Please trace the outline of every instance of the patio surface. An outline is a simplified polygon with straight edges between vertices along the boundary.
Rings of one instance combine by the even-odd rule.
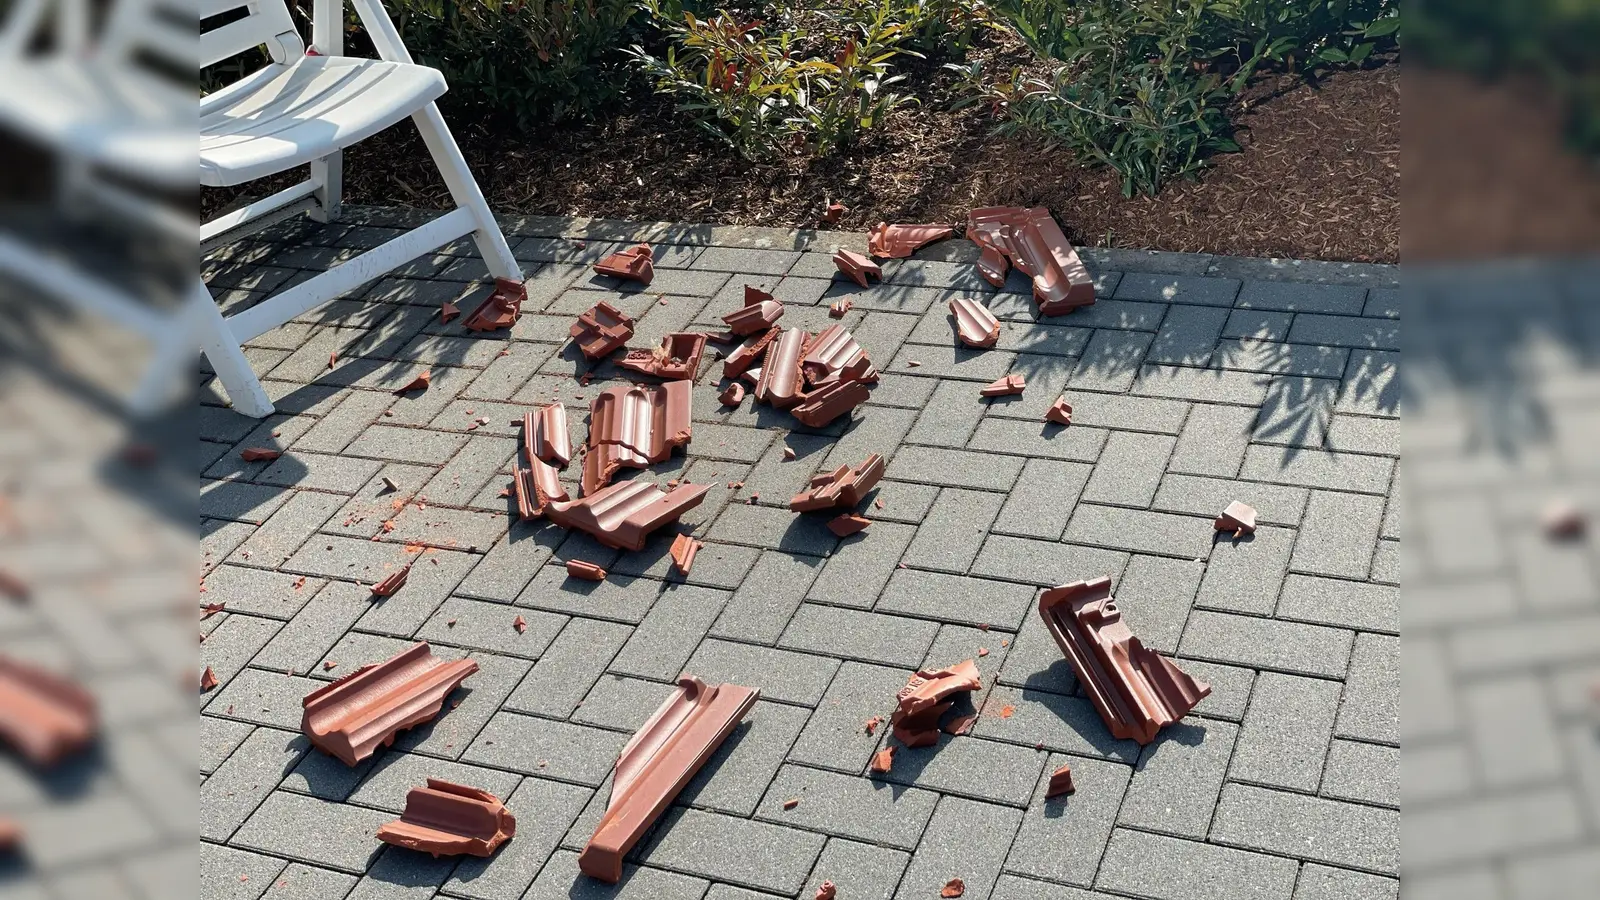
[[[953,239],[885,267],[885,284],[862,290],[833,277],[832,248],[865,245],[862,235],[524,218],[505,225],[531,280],[522,319],[512,331],[476,337],[437,322],[440,302],[476,303],[484,270],[468,244],[437,255],[250,343],[249,354],[280,412],[261,424],[231,412],[206,388],[199,448],[206,602],[226,602],[199,650],[222,684],[201,698],[201,895],[208,898],[807,898],[828,878],[842,900],[931,898],[958,876],[969,898],[1394,898],[1399,887],[1398,270],[1388,267],[1087,250],[1101,300],[1071,315],[1037,321],[1026,281],[1016,276],[998,294],[975,275],[971,244]],[[669,571],[667,528],[640,553],[619,553],[542,522],[518,524],[505,489],[525,410],[562,399],[580,445],[590,398],[622,378],[609,362],[591,370],[566,340],[571,319],[603,298],[640,319],[631,347],[650,347],[669,331],[716,326],[749,282],[785,301],[784,327],[824,328],[833,299],[855,300],[844,320],[885,374],[850,422],[815,431],[770,408],[717,404],[720,363],[702,363],[688,451],[636,477],[718,484],[681,524],[707,542],[686,580]],[[640,846],[616,889],[577,875],[576,857],[605,806],[615,754],[685,672],[760,688],[762,701]],[[1107,574],[1132,630],[1214,689],[1196,711],[1146,747],[1111,738],[1033,610],[1039,588]],[[481,666],[442,715],[353,769],[308,747],[297,731],[306,692],[420,639]],[[355,208],[341,225],[288,224],[212,255],[203,271],[229,311],[391,236],[419,213]],[[491,790],[518,816],[518,835],[491,860],[434,858],[381,845],[372,834],[429,775]],[[914,669],[976,658],[984,679],[973,733],[898,754],[887,777],[864,774],[887,729],[863,733]],[[890,460],[867,533],[839,541],[820,515],[791,515],[786,503],[812,473],[876,453]],[[656,246],[657,278],[643,293],[592,275],[585,264],[637,238]],[[957,349],[945,301],[982,295],[1005,326],[995,350]],[[1256,505],[1263,524],[1252,540],[1214,542],[1210,519],[1232,498]],[[407,560],[406,543],[430,546],[398,595],[375,603],[364,588]],[[1011,371],[1027,374],[1026,394],[989,403],[977,388]],[[1064,802],[1041,799],[1050,770],[1070,761],[1078,791]],[[601,585],[565,579],[566,559],[593,560],[612,572]],[[1046,430],[1041,415],[1065,391],[1075,424]],[[238,450],[268,444],[288,451],[274,463],[242,463]],[[426,392],[394,396],[423,367],[434,373]],[[394,511],[383,476],[410,502]]]

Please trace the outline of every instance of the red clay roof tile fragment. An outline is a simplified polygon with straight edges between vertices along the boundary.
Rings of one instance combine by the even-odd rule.
[[[940,730],[949,735],[956,736],[968,734],[972,729],[978,720],[979,716],[975,714],[956,715],[940,725]]]
[[[623,346],[633,335],[634,320],[607,302],[601,301],[580,316],[569,330],[569,334],[589,360],[601,359]]]
[[[568,577],[597,582],[605,580],[608,574],[607,570],[597,564],[580,560],[569,560],[565,567]]]
[[[1034,296],[1042,315],[1060,315],[1095,302],[1093,280],[1047,208],[987,207],[970,211],[967,235],[983,252],[977,266],[984,278],[997,287],[1004,283],[1009,263],[1032,278]]]
[[[744,336],[771,328],[784,315],[784,305],[768,292],[747,284],[744,291],[744,305],[739,309],[722,317],[722,321],[727,324],[733,334]]]
[[[1058,398],[1047,411],[1045,415],[1045,421],[1062,425],[1070,425],[1072,421],[1072,406],[1063,398]]]
[[[642,549],[650,533],[678,519],[684,512],[699,505],[709,488],[705,485],[681,484],[666,494],[645,480],[615,483],[575,501],[553,502],[546,506],[545,515],[551,521],[563,527],[584,531],[609,547],[636,551]]]
[[[880,454],[871,454],[857,467],[841,466],[834,471],[813,476],[806,490],[792,498],[789,509],[798,512],[854,508],[881,478],[884,472],[884,461]]]
[[[667,459],[675,448],[689,443],[692,431],[692,382],[678,379],[661,385],[637,384],[610,388],[597,395],[591,406],[588,448],[583,462],[582,485],[585,494],[592,494],[608,484],[617,470],[623,466],[644,468]]]
[[[1235,538],[1249,534],[1253,534],[1256,529],[1257,511],[1252,507],[1239,501],[1231,501],[1222,513],[1214,520],[1214,529],[1219,532],[1231,532]]]
[[[1179,720],[1211,692],[1210,686],[1183,673],[1172,661],[1143,645],[1124,622],[1112,596],[1108,576],[1049,589],[1040,596],[1039,611],[1050,633],[1073,667],[1080,682],[1114,737],[1149,744],[1161,728]]]
[[[434,857],[464,855],[488,857],[503,843],[515,835],[516,819],[497,797],[485,791],[429,777],[426,787],[412,788],[407,795],[404,811],[399,819],[383,824],[377,832],[378,839],[389,844],[430,854]]]
[[[424,390],[431,384],[431,370],[425,369],[410,382],[403,386],[396,389],[392,392],[397,395],[401,395],[414,390]]]
[[[822,221],[828,224],[838,224],[844,214],[849,211],[847,207],[837,202],[830,202],[825,207],[822,217]]]
[[[704,546],[702,542],[688,534],[679,534],[674,539],[669,552],[672,559],[674,568],[682,575],[688,575],[698,551]]]
[[[719,395],[719,400],[723,405],[730,406],[738,406],[744,398],[745,392],[743,385],[737,382],[731,382]]]
[[[1044,799],[1049,799],[1062,795],[1075,793],[1075,788],[1069,763],[1061,766],[1053,771],[1050,777]]]
[[[389,597],[399,590],[406,582],[413,565],[409,564],[401,569],[387,576],[374,585],[370,592],[372,596],[381,597]]]
[[[226,602],[206,603],[201,608],[200,620],[204,621],[217,613],[226,610]]]
[[[397,732],[434,719],[441,712],[445,699],[465,679],[479,670],[477,662],[469,658],[447,661],[434,656],[427,642],[418,642],[385,662],[365,665],[304,697],[301,730],[314,746],[352,766],[371,755],[378,747],[392,744]]]
[[[928,244],[953,236],[954,230],[951,226],[931,224],[895,224],[881,223],[868,232],[868,247],[872,256],[883,258],[903,258],[911,256],[916,250]]]
[[[240,455],[241,459],[246,462],[255,462],[276,460],[282,455],[282,451],[270,448],[252,447],[241,450]]]
[[[440,316],[441,324],[447,324],[454,319],[460,316],[460,310],[458,306],[450,301],[445,301],[442,305],[440,311]]]
[[[956,693],[973,691],[981,688],[980,674],[975,661],[970,659],[949,667],[937,670],[917,670],[896,695],[897,707],[891,717],[892,734],[908,747],[931,746],[937,742],[939,720],[952,704],[947,698]]]
[[[732,684],[708,684],[688,674],[679,679],[677,691],[667,699],[624,747],[615,766],[613,786],[605,814],[578,858],[581,872],[610,885],[621,879],[623,858],[755,705],[759,690]]]
[[[526,287],[521,281],[504,278],[496,278],[494,292],[463,321],[463,327],[472,331],[492,331],[513,326],[520,316],[521,303],[526,299]]]
[[[836,900],[837,894],[837,889],[833,882],[829,881],[824,881],[817,889],[814,900]]]
[[[847,415],[855,408],[866,402],[870,397],[868,389],[859,381],[831,381],[802,395],[800,404],[792,408],[791,412],[797,420],[808,427],[821,428],[843,415]]]
[[[592,267],[599,274],[648,285],[653,278],[653,252],[649,244],[639,244],[606,256]]]
[[[957,338],[966,346],[977,348],[992,348],[997,344],[1000,333],[1000,322],[989,309],[976,299],[965,297],[950,299],[948,306],[954,320]]]
[[[214,690],[220,683],[211,666],[207,666],[200,675],[199,682],[199,692],[204,693]]]
[[[762,373],[754,392],[756,400],[780,409],[788,409],[802,402],[803,376],[800,361],[810,336],[806,331],[797,328],[785,329],[768,348],[762,366]]]
[[[882,280],[882,271],[880,266],[867,257],[846,249],[840,249],[834,254],[833,259],[839,271],[863,288],[869,287],[868,276]]]
[[[28,663],[0,657],[0,739],[35,766],[49,767],[84,748],[93,740],[97,727],[96,702],[90,694],[74,682]]]
[[[768,348],[779,336],[781,329],[771,328],[752,341],[743,345],[730,354],[724,362],[723,377],[730,379],[737,378],[743,375],[758,363],[765,355]]]
[[[675,380],[692,379],[696,374],[707,339],[705,334],[697,332],[678,332],[668,334],[659,346],[650,350],[631,350],[617,363],[619,367],[662,378]]]
[[[1014,373],[1005,376],[980,389],[980,395],[989,398],[1012,395],[1020,395],[1025,391],[1026,381],[1024,374]]]
[[[851,333],[839,323],[828,327],[807,341],[801,355],[801,369],[806,382],[815,385],[835,378],[874,383],[879,377],[865,351]]]
[[[844,317],[854,306],[853,301],[848,298],[844,298],[829,304],[829,316],[836,319]]]
[[[940,898],[958,898],[963,896],[965,892],[965,885],[963,880],[959,878],[953,878],[940,890]]]
[[[836,536],[842,538],[864,531],[873,523],[865,517],[853,514],[845,514],[828,521],[828,528]]]
[[[1583,535],[1587,527],[1587,521],[1583,511],[1568,501],[1555,501],[1548,505],[1541,516],[1541,525],[1547,537],[1556,540],[1571,540]]]
[[[565,487],[561,484],[557,470],[549,464],[535,457],[530,460],[530,466],[526,469],[514,463],[514,491],[520,519],[525,521],[541,517],[549,503],[556,501],[567,501],[569,497]]]
[[[554,402],[538,410],[525,413],[523,421],[524,451],[530,461],[536,459],[562,467],[567,466],[571,456],[571,444],[565,408],[561,402]]]
[[[893,746],[887,746],[875,753],[870,764],[869,771],[876,773],[885,773],[891,770],[893,760],[894,750]]]

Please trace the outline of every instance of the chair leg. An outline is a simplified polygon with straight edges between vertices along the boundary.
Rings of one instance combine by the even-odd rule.
[[[522,273],[482,193],[435,103],[430,103],[412,116],[445,182],[458,206],[470,212],[478,226],[474,233],[474,240],[491,274],[496,277],[522,281]]]
[[[200,346],[220,380],[235,411],[252,418],[263,418],[275,411],[273,406],[238,342],[202,280],[197,277],[188,315],[193,316]],[[186,356],[194,345],[190,341],[181,353]]]
[[[313,161],[310,166],[312,179],[319,185],[315,195],[318,204],[309,213],[314,220],[326,223],[337,221],[342,211],[342,152],[336,152],[326,157]]]

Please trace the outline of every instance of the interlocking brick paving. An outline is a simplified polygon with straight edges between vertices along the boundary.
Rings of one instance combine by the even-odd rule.
[[[927,898],[958,876],[972,898],[1396,896],[1399,846],[1396,526],[1398,273],[1394,268],[1114,251],[1086,252],[1102,301],[1072,315],[1037,322],[1026,279],[1014,275],[998,294],[972,276],[972,246],[954,239],[884,265],[884,283],[865,290],[834,276],[833,248],[864,249],[864,236],[532,218],[505,223],[531,282],[522,320],[513,331],[471,337],[428,316],[427,306],[482,290],[469,241],[356,292],[335,316],[320,310],[250,342],[249,351],[280,411],[264,426],[231,415],[208,384],[199,464],[208,598],[232,601],[200,652],[225,682],[203,706],[205,793],[226,795],[203,810],[202,893],[208,897],[805,897],[831,879],[843,898]],[[782,325],[825,328],[829,302],[854,301],[844,320],[885,375],[851,421],[811,430],[772,408],[717,404],[718,362],[702,363],[688,451],[634,477],[718,484],[682,525],[707,543],[687,578],[669,568],[670,528],[637,553],[618,553],[543,522],[517,524],[505,488],[521,410],[561,399],[582,442],[589,399],[625,379],[610,361],[591,369],[566,339],[571,318],[602,298],[639,318],[635,347],[734,309],[745,282],[774,291],[788,306]],[[760,687],[763,700],[630,857],[623,884],[611,890],[578,875],[575,859],[606,802],[613,757],[683,672]],[[1147,747],[1112,739],[1033,610],[1040,587],[1108,575],[1132,629],[1215,687],[1213,695]],[[314,685],[420,638],[481,663],[453,708],[351,771],[295,739],[299,698]],[[509,799],[520,833],[494,860],[434,861],[377,843],[371,832],[427,774],[470,781]],[[220,301],[232,308],[416,220],[415,212],[352,209],[346,225],[287,224],[217,252],[204,266]],[[863,733],[912,670],[972,658],[985,676],[976,728],[931,748],[900,751],[887,778],[865,772],[889,732]],[[811,474],[875,453],[889,462],[869,531],[841,540],[785,503]],[[987,352],[956,346],[946,301],[977,294],[1003,319],[1000,346]],[[657,279],[648,289],[594,276],[586,265],[635,239],[655,244]],[[432,546],[400,594],[370,606],[356,586],[403,562],[411,540]],[[1210,519],[1232,498],[1258,506],[1263,525],[1253,538],[1215,543]],[[978,388],[1012,371],[1028,376],[1024,396],[984,402]],[[610,568],[604,584],[569,581],[561,567],[574,558]],[[238,448],[275,441],[287,452],[272,464],[240,465]],[[1045,802],[1049,772],[1071,763],[1078,793]],[[1045,427],[1043,410],[1064,391],[1077,412],[1070,428]],[[392,396],[423,367],[434,372],[428,391]]]

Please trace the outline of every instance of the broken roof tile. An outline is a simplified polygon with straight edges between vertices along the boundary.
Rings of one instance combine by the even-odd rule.
[[[434,719],[441,712],[445,699],[465,679],[479,670],[477,662],[469,658],[447,661],[434,656],[427,642],[418,642],[385,662],[364,665],[347,675],[308,694],[303,700],[302,731],[312,744],[352,766],[371,755],[380,745],[391,745],[397,732]]]
[[[653,251],[649,245],[642,243],[608,255],[593,265],[593,269],[598,274],[637,282],[648,285],[653,278]]]
[[[1069,763],[1064,764],[1051,773],[1044,799],[1050,799],[1057,796],[1075,793],[1075,788]]]
[[[1569,540],[1582,536],[1588,526],[1584,512],[1569,501],[1554,501],[1548,505],[1541,515],[1541,525],[1547,537],[1556,540]]]
[[[975,660],[969,659],[952,666],[937,670],[919,670],[913,674],[904,687],[896,694],[897,706],[891,718],[892,734],[908,747],[931,746],[937,742],[938,724],[940,717],[952,706],[947,698],[956,693],[973,691],[981,688],[981,679]]]
[[[460,315],[460,308],[450,301],[444,301],[440,310],[440,320],[441,324],[447,324]]]
[[[873,755],[869,768],[872,773],[887,773],[892,769],[894,750],[893,746],[886,746]]]
[[[495,278],[495,291],[463,321],[463,327],[472,331],[492,331],[513,326],[520,316],[521,303],[526,299],[526,287],[521,281],[507,278]]]
[[[834,302],[829,305],[829,316],[833,318],[843,318],[854,306],[853,301],[848,298],[843,298]]]
[[[997,344],[1000,332],[1000,322],[988,308],[976,299],[964,297],[950,299],[948,306],[954,320],[958,339],[966,346],[978,348],[992,348]]]
[[[1073,408],[1064,398],[1058,398],[1047,411],[1045,415],[1046,421],[1062,425],[1071,425]]]
[[[1221,532],[1232,532],[1236,538],[1248,534],[1253,534],[1256,529],[1257,511],[1252,507],[1239,501],[1231,501],[1222,513],[1214,521],[1215,530]]]
[[[1110,578],[1102,577],[1049,589],[1040,596],[1039,609],[1042,618],[1114,737],[1149,744],[1163,726],[1178,721],[1211,692],[1210,686],[1183,673],[1173,662],[1143,645],[1123,620],[1110,591]]]
[[[954,716],[949,720],[940,725],[940,730],[947,734],[954,736],[960,736],[970,733],[980,717],[975,714],[963,714]]]
[[[1034,297],[1043,315],[1060,315],[1079,307],[1093,304],[1095,299],[1093,280],[1047,208],[988,207],[970,211],[967,235],[984,252],[978,264],[981,275],[997,287],[1004,283],[1008,260],[1032,279]]]
[[[849,211],[847,207],[837,202],[829,202],[825,207],[822,217],[822,221],[828,224],[838,224],[844,214]]]
[[[200,676],[199,683],[199,690],[202,694],[208,692],[216,688],[220,682],[211,666],[206,666]]]
[[[828,522],[828,527],[835,536],[842,538],[864,531],[872,524],[871,520],[855,514],[845,514],[834,518]]]
[[[270,448],[253,447],[240,450],[241,460],[248,462],[269,461],[278,459],[281,455],[282,451]]]
[[[677,535],[674,539],[669,552],[675,569],[682,575],[688,575],[698,551],[703,547],[703,543],[686,533]]]
[[[768,348],[777,338],[782,329],[771,328],[752,341],[738,348],[730,354],[724,362],[723,377],[730,379],[737,378],[745,374],[763,358]]]
[[[686,444],[691,440],[692,382],[678,379],[661,385],[632,385],[610,388],[597,395],[591,406],[587,452],[583,462],[582,485],[585,494],[591,494],[608,484],[617,469],[624,466],[644,468],[667,459],[675,448]]]
[[[996,397],[1022,394],[1026,386],[1026,380],[1024,375],[1020,373],[1013,373],[1005,376],[980,389],[980,395],[984,397]]]
[[[881,223],[868,231],[868,247],[872,256],[886,258],[902,258],[911,256],[920,247],[950,237],[955,232],[951,226],[932,224],[895,224]]]
[[[795,418],[808,427],[817,428],[823,427],[842,415],[847,415],[855,408],[868,400],[870,396],[868,390],[862,383],[855,381],[836,380],[827,383],[802,395],[801,403],[790,410]]]
[[[516,819],[497,797],[485,791],[429,777],[426,787],[413,788],[408,792],[404,810],[400,818],[381,825],[376,835],[380,841],[404,848],[429,853],[434,857],[462,855],[489,857],[503,843],[515,835]]]
[[[610,885],[621,879],[623,858],[754,706],[760,691],[733,684],[708,684],[690,675],[679,679],[677,691],[668,698],[624,747],[616,763],[613,785],[606,811],[580,855],[580,871]]]
[[[93,740],[97,727],[97,710],[94,698],[74,682],[33,665],[0,656],[0,737],[20,755],[35,766],[48,767],[85,747]]]
[[[743,385],[736,381],[729,384],[719,395],[719,400],[723,405],[730,406],[738,406],[744,398],[745,392]]]
[[[877,381],[878,375],[864,350],[851,333],[840,324],[830,326],[808,340],[804,347],[801,358],[801,370],[807,382],[814,385],[835,378],[855,380],[869,383]]]
[[[617,363],[619,367],[666,379],[692,379],[696,374],[707,339],[705,334],[697,332],[677,332],[666,335],[659,347],[649,350],[631,350]]]
[[[615,483],[575,501],[549,503],[545,511],[546,517],[557,525],[584,531],[610,547],[636,551],[642,549],[649,533],[677,519],[684,512],[700,504],[709,487],[704,485],[682,484],[665,494],[647,480]]]
[[[866,256],[844,249],[840,249],[832,256],[838,270],[863,288],[869,287],[868,276],[882,280],[881,267]]]
[[[390,597],[405,584],[413,565],[409,564],[399,570],[392,573],[373,585],[370,591],[373,597]]]
[[[965,885],[963,880],[959,878],[952,878],[940,891],[940,898],[958,898],[963,896],[965,892]]]
[[[744,305],[739,309],[722,317],[722,321],[728,325],[731,332],[739,336],[749,335],[772,327],[784,315],[784,304],[774,299],[772,294],[747,284],[744,293]]]
[[[538,410],[525,413],[523,421],[524,452],[529,460],[540,460],[563,467],[570,461],[571,451],[570,435],[564,405],[559,402],[554,402]]]
[[[803,386],[803,377],[800,360],[810,336],[804,329],[793,328],[784,330],[768,347],[762,366],[762,374],[755,388],[755,399],[779,409],[787,409],[800,403]]]
[[[556,469],[539,458],[533,457],[528,468],[524,468],[514,463],[514,490],[520,519],[527,521],[543,515],[549,503],[557,501],[567,501],[569,497]]]
[[[410,382],[396,389],[392,393],[400,395],[416,390],[422,390],[427,388],[431,382],[431,370],[425,368]]]
[[[884,461],[880,454],[872,454],[856,467],[842,466],[831,472],[817,475],[812,478],[807,489],[793,498],[790,503],[791,511],[812,511],[854,507],[878,481],[884,473]]]
[[[577,560],[569,560],[565,567],[568,577],[597,582],[605,580],[608,574],[607,570],[596,564],[587,561]]]
[[[602,358],[623,346],[633,335],[634,320],[605,301],[601,301],[580,316],[568,331],[587,359],[594,360]]]

